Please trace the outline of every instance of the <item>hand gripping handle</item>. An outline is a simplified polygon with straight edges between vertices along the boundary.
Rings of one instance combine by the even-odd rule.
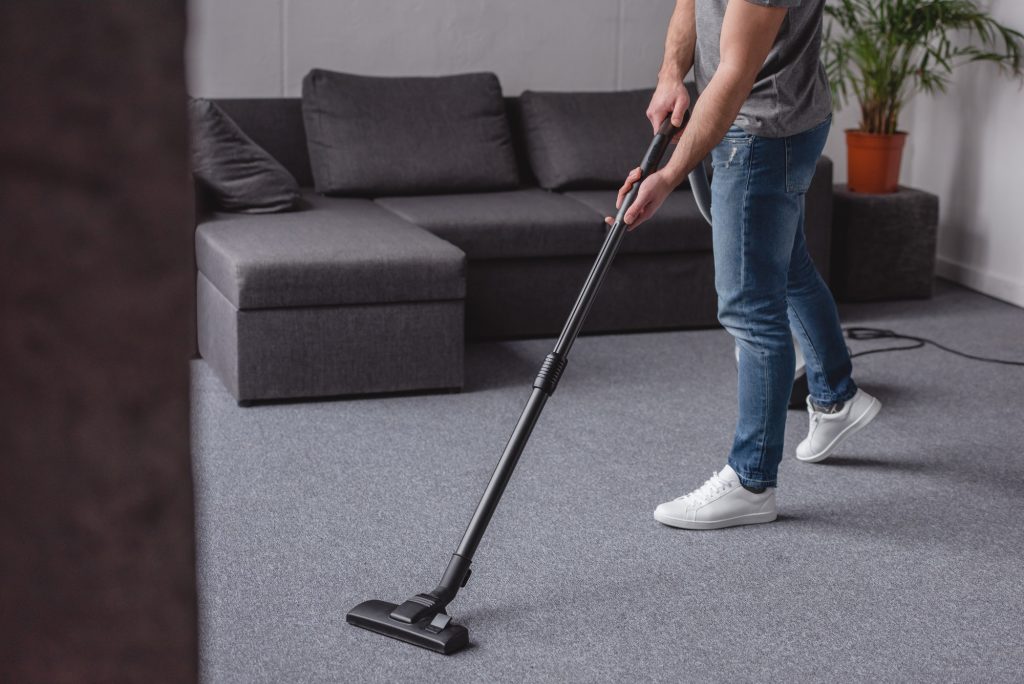
[[[615,218],[615,224],[620,224],[629,208],[637,197],[641,183],[645,178],[658,169],[664,155],[673,138],[685,127],[689,119],[689,110],[684,115],[684,119],[680,128],[672,125],[670,116],[665,118],[650,145],[640,165],[641,174],[639,179],[634,183],[622,202]]]

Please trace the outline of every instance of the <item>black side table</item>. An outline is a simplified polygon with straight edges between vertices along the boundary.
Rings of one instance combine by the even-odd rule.
[[[892,299],[927,298],[932,297],[938,217],[938,197],[923,191],[902,187],[894,194],[876,195],[850,192],[846,185],[835,185],[831,261],[831,287],[836,298],[841,301],[862,301]]]

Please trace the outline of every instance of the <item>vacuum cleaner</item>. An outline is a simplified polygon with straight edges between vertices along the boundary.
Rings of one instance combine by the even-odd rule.
[[[554,392],[567,363],[569,352],[581,329],[626,232],[624,216],[636,199],[641,184],[638,180],[624,198],[552,352],[545,358],[533,384],[533,390],[504,450],[461,541],[434,590],[418,594],[399,604],[378,600],[369,600],[354,607],[347,615],[347,623],[421,647],[445,654],[457,652],[468,644],[468,628],[453,622],[446,608],[470,579],[472,559],[547,400]],[[657,169],[671,141],[683,128],[674,127],[667,117],[650,144],[641,164],[641,180]],[[691,187],[704,218],[710,223],[710,190],[705,170],[702,163],[689,176]],[[690,118],[687,111],[683,124]]]

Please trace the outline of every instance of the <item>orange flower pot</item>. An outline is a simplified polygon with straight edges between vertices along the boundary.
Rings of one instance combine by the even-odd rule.
[[[854,129],[845,130],[848,154],[848,188],[854,192],[876,194],[896,193],[899,185],[899,173],[903,150],[907,133],[899,132],[892,134],[873,134]]]

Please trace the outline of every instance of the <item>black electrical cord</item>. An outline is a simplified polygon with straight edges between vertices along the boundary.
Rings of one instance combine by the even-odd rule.
[[[851,354],[851,358],[880,353],[918,349],[930,344],[942,350],[964,358],[988,363],[1024,367],[1024,361],[1007,360],[980,356],[959,351],[945,346],[931,339],[896,333],[891,330],[866,327],[845,327],[844,331],[848,339],[855,340],[869,340],[884,339],[907,340],[913,344],[870,349]]]

